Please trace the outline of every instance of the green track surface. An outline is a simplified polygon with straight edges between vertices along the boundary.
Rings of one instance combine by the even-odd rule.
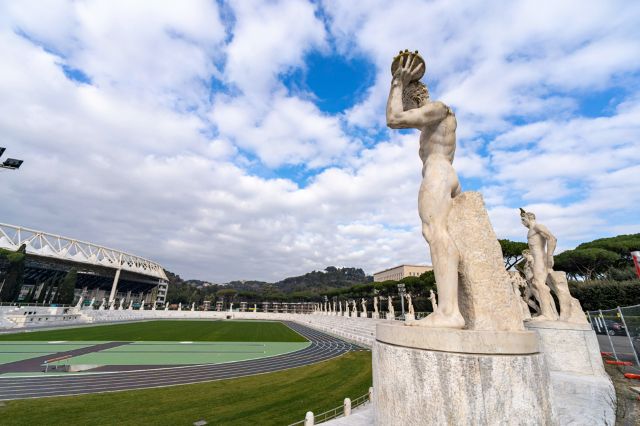
[[[158,365],[218,363],[238,361],[268,357],[303,349],[308,346],[309,342],[268,342],[236,343],[232,342],[214,343],[138,342],[72,358],[68,363],[72,365],[86,364],[95,365]]]
[[[169,320],[167,321],[154,321],[94,326],[0,335],[0,341],[122,341],[183,341],[208,342],[306,342],[307,340],[280,322],[242,321],[197,321]]]
[[[204,420],[211,425],[286,425],[303,419],[307,410],[319,413],[341,405],[345,397],[354,398],[366,393],[371,383],[371,352],[352,352],[336,359],[312,365],[289,370],[237,379],[163,388],[70,397],[47,398],[4,402],[6,406],[0,406],[0,417],[2,425],[137,425],[142,424],[165,425],[192,425],[195,421]]]
[[[0,342],[0,364],[23,360],[42,356],[50,354],[78,349],[97,343],[95,342],[79,342],[75,344],[67,344],[40,342]]]

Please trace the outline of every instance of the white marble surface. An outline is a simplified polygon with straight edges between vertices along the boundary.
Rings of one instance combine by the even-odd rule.
[[[375,341],[373,353],[374,419],[376,425],[555,425],[553,418],[548,373],[542,354],[524,355],[493,355],[463,354],[407,348],[390,345]]]

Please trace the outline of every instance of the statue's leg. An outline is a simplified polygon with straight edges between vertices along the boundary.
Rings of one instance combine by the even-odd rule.
[[[546,270],[542,271],[536,271],[534,269],[533,285],[536,291],[536,295],[540,310],[540,315],[533,318],[534,320],[541,321],[547,320],[554,321],[558,319],[558,314],[551,293],[550,289],[546,284],[546,277],[547,273]]]
[[[433,327],[456,328],[464,328],[465,322],[459,310],[458,299],[458,273],[459,253],[455,244],[448,231],[447,224],[448,216],[452,206],[452,192],[458,185],[457,178],[450,164],[443,162],[428,165],[426,169],[419,195],[419,211],[422,222],[422,229],[423,235],[429,244],[438,294],[438,307],[436,311],[416,324]]]

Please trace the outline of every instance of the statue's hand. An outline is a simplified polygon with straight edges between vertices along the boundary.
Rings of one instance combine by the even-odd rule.
[[[410,82],[414,80],[418,80],[420,74],[424,67],[424,63],[421,61],[415,61],[416,55],[409,54],[400,59],[401,63],[397,69],[393,79],[397,79],[402,82],[405,86]],[[401,62],[404,58],[404,63]]]

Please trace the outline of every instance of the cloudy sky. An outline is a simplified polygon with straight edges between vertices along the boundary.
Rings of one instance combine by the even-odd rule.
[[[389,1],[118,1],[1,0],[0,5],[0,146],[7,147],[6,155],[26,160],[19,172],[0,171],[0,222],[39,229],[124,250],[156,261],[184,277],[223,282],[234,279],[276,280],[332,265],[362,267],[369,273],[401,263],[429,263],[428,249],[421,236],[416,201],[421,177],[417,133],[390,131],[385,127],[384,108],[389,87],[391,58],[401,49],[418,49],[427,61],[426,81],[433,97],[452,106],[458,118],[458,149],[455,162],[464,190],[482,191],[498,237],[524,241],[527,232],[519,223],[518,206],[530,209],[559,237],[561,250],[595,238],[640,231],[640,3],[624,1],[515,1],[511,2]]]

